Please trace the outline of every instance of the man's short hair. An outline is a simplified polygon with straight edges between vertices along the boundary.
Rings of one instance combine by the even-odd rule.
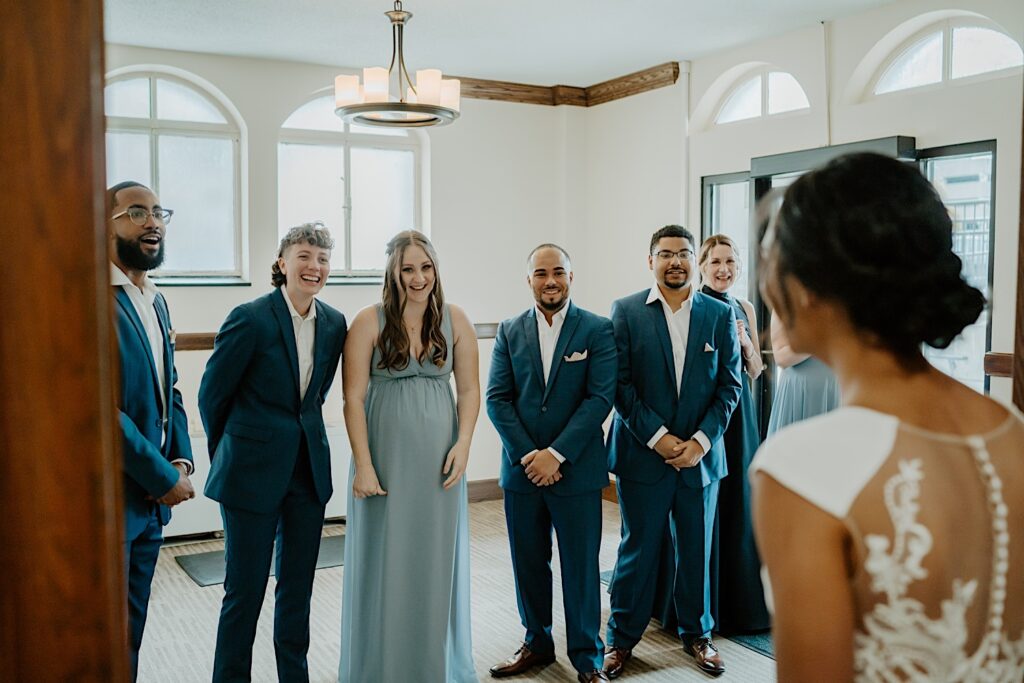
[[[290,228],[280,242],[277,258],[281,258],[287,249],[293,245],[305,243],[317,247],[329,250],[333,250],[335,243],[330,233],[321,222],[313,222]],[[287,278],[280,268],[276,258],[272,266],[272,284],[275,288],[286,284]]]
[[[679,225],[671,224],[663,227],[656,231],[652,236],[649,248],[649,254],[653,254],[655,248],[661,238],[684,238],[690,241],[691,248],[695,248],[695,240],[693,234],[687,229]]]
[[[567,251],[559,245],[552,243],[543,243],[534,248],[528,255],[526,263],[528,268],[528,272],[532,270],[533,260],[536,253],[541,250],[546,248],[555,249],[563,254],[567,267],[571,270],[571,258]]]
[[[116,194],[122,190],[134,187],[140,187],[147,190],[152,191],[150,188],[138,182],[130,180],[126,180],[112,186],[107,191],[107,198],[108,208],[113,208],[116,204]]]

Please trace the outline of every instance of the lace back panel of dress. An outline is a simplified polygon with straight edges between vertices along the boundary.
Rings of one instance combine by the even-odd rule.
[[[1020,541],[1015,539],[1017,567],[1011,568],[1011,519],[1018,520],[1014,530],[1020,533],[1020,510],[1013,518],[1003,494],[1020,506],[1022,491],[1007,491],[985,440],[976,436],[965,441],[934,440],[912,433],[897,439],[892,456],[851,510],[851,528],[862,530],[863,571],[853,580],[862,621],[855,635],[855,680],[866,682],[911,682],[1020,683],[1024,678],[1024,593],[1021,587]],[[995,440],[1008,466],[1016,465],[1012,482],[1020,490],[1020,455],[1024,450],[1024,429],[1017,423]],[[884,508],[885,520],[877,514]]]

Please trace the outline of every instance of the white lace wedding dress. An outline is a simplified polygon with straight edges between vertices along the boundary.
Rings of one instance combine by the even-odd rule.
[[[902,423],[892,416],[860,408],[845,408],[783,430],[760,450],[750,471],[763,471],[784,486],[845,523],[852,538],[855,572],[850,579],[858,616],[854,647],[855,679],[859,682],[909,682],[1020,683],[1024,680],[1024,419],[1015,413],[991,433],[962,437],[926,431]]]

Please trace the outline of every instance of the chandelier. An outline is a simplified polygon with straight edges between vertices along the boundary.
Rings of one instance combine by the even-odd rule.
[[[405,24],[413,17],[411,13],[403,10],[401,0],[396,0],[392,11],[385,12],[392,24],[393,47],[390,66],[386,69],[379,67],[364,68],[362,85],[358,75],[338,75],[335,80],[336,114],[348,123],[387,127],[424,127],[449,124],[459,117],[460,99],[460,80],[442,78],[441,70],[435,69],[417,70],[415,87],[404,63],[403,36]],[[392,79],[396,88],[397,97],[391,95]]]

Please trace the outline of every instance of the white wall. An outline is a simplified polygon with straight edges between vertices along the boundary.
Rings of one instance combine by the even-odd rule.
[[[820,26],[813,26],[696,61],[692,63],[690,197],[687,214],[692,225],[700,225],[700,178],[708,175],[749,170],[749,158],[895,135],[915,136],[919,149],[993,139],[997,140],[994,275],[992,298],[992,351],[1012,353],[1015,310],[1021,155],[1022,80],[1019,69],[1014,76],[978,79],[940,87],[931,87],[867,98],[857,83],[876,72],[885,53],[869,57],[874,47],[894,31],[907,37],[918,29],[913,19],[932,12],[935,19],[953,12],[968,12],[988,17],[1019,42],[1024,44],[1024,3],[1008,0],[965,0],[955,3],[932,0],[906,0]],[[808,94],[811,110],[764,119],[738,122],[719,126],[708,125],[727,85],[736,83],[744,65],[774,64],[795,75]],[[1008,402],[1011,397],[1011,381],[993,377],[991,385],[994,397]]]

